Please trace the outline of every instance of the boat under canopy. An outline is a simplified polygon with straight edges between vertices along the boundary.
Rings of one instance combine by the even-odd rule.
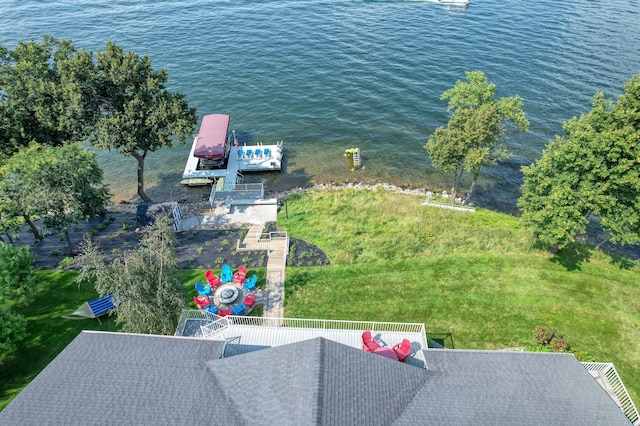
[[[267,145],[260,142],[254,145],[240,145],[236,139],[228,134],[230,116],[225,114],[210,114],[203,117],[199,132],[195,137],[186,163],[181,182],[183,185],[196,186],[213,184],[222,179],[228,185],[234,185],[237,181],[237,175],[242,172],[255,172],[281,170],[283,153],[283,141]],[[235,149],[231,149],[231,140],[234,141]]]
[[[204,116],[197,136],[193,154],[197,158],[218,162],[224,162],[228,149],[228,132],[230,116],[225,114],[210,114]]]

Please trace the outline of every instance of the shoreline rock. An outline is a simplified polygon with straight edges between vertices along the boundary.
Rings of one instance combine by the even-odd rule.
[[[382,188],[386,191],[406,195],[424,195],[427,190],[423,188],[413,189],[409,189],[387,183],[373,184],[350,183],[344,184],[317,184],[306,187],[296,187],[284,190],[266,192],[265,197],[270,198],[276,198],[281,201],[287,199],[293,194],[299,195],[306,192],[315,190],[322,191],[347,189],[364,190],[375,190]],[[209,201],[174,200],[180,205],[183,217],[190,217],[194,216],[205,215],[212,210]],[[107,205],[105,209],[108,213],[129,214],[136,214],[139,203],[125,201],[121,201]]]

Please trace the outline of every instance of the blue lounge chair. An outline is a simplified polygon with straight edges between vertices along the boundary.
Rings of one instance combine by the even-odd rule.
[[[218,308],[214,305],[209,305],[209,306],[204,309],[204,310],[213,314],[217,314],[218,312]]]
[[[199,295],[203,295],[208,296],[211,292],[211,286],[208,284],[202,284],[201,282],[197,281],[195,284],[195,288],[197,291]]]
[[[222,269],[220,276],[221,281],[223,284],[229,282],[231,282],[233,277],[233,273],[230,266],[227,264],[223,264]]]
[[[251,289],[255,288],[257,281],[257,277],[255,274],[250,277],[250,278],[245,279],[243,283],[243,287],[247,290],[251,290]]]
[[[241,304],[232,308],[232,311],[234,315],[241,315],[247,310],[247,306],[245,304]]]

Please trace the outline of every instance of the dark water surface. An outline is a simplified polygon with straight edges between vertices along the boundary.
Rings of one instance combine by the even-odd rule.
[[[447,8],[427,2],[270,0],[192,1],[22,1],[0,1],[0,44],[11,47],[19,40],[37,39],[41,33],[74,40],[77,46],[96,51],[103,49],[108,38],[127,49],[150,56],[155,67],[168,67],[171,88],[184,92],[200,116],[214,112],[230,114],[241,141],[270,143],[285,140],[286,164],[284,172],[253,176],[252,181],[264,179],[270,189],[279,189],[316,182],[387,182],[439,190],[449,186],[449,178],[431,168],[423,147],[433,130],[447,121],[446,103],[438,98],[469,70],[482,70],[497,87],[497,96],[521,95],[532,127],[527,134],[508,133],[508,144],[515,155],[506,163],[485,171],[476,201],[483,206],[513,213],[521,182],[520,167],[535,160],[567,119],[588,111],[596,90],[615,97],[622,91],[622,84],[640,70],[640,4],[638,0],[539,0],[535,1],[473,0],[468,9]],[[179,182],[190,144],[148,155],[147,184],[155,198],[180,197]],[[128,198],[135,193],[135,159],[101,153],[99,157],[116,198]],[[343,150],[360,146],[366,169],[352,172],[347,169]]]

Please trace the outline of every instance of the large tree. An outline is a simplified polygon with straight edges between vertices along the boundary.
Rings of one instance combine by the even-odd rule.
[[[112,294],[116,307],[113,311],[116,315],[116,322],[122,325],[122,331],[137,333],[172,335],[175,331],[179,314],[186,306],[177,269],[177,258],[174,251],[176,240],[171,220],[167,217],[161,217],[145,230],[139,248],[126,252],[112,261],[108,261],[107,257],[94,245],[89,241],[81,258],[82,269],[79,278],[80,282],[93,281],[96,289],[100,295]]]
[[[126,52],[112,42],[108,42],[104,52],[98,53],[97,66],[102,104],[102,112],[96,124],[96,131],[91,140],[92,144],[102,149],[115,150],[126,156],[133,156],[137,161],[138,195],[145,201],[151,201],[144,189],[144,165],[147,154],[163,147],[172,147],[174,135],[180,143],[184,143],[186,136],[191,134],[196,121],[195,109],[189,107],[183,94],[167,91],[165,84],[169,78],[166,69],[153,70],[150,59],[146,56],[141,57],[132,52]]]
[[[522,100],[519,96],[495,98],[495,84],[489,83],[483,71],[466,71],[467,82],[458,80],[453,87],[442,94],[441,99],[449,101],[447,110],[454,110],[446,128],[439,126],[431,136],[425,147],[434,166],[454,175],[450,199],[454,201],[463,177],[465,173],[471,173],[472,177],[471,185],[465,201],[471,196],[482,167],[495,164],[511,156],[504,144],[507,121],[515,124],[519,130],[526,131],[530,125],[522,109]]]
[[[602,93],[596,93],[590,113],[573,118],[564,124],[565,137],[558,137],[547,145],[541,158],[531,165],[523,167],[524,179],[521,197],[518,202],[524,222],[543,242],[563,248],[575,241],[577,235],[585,233],[590,216],[598,218],[611,241],[623,244],[633,244],[640,241],[640,74],[624,84],[624,93],[618,97],[617,102],[605,98]]]
[[[81,219],[88,219],[102,212],[109,199],[108,188],[102,184],[102,171],[97,162],[95,153],[82,149],[79,144],[67,144],[60,147],[35,145],[16,154],[9,159],[3,170],[3,178],[0,182],[0,207],[5,208],[3,216],[22,216],[32,227],[36,240],[41,237],[31,218],[40,217],[47,228],[58,230],[66,237],[70,253],[73,249],[69,233],[69,226]]]
[[[77,50],[70,40],[57,40],[50,36],[43,36],[42,42],[19,42],[13,50],[0,46],[0,162],[21,149],[35,142],[48,145],[58,146],[68,141],[82,141],[88,136],[97,111],[98,97],[96,96],[95,69],[91,53],[83,50]]]

